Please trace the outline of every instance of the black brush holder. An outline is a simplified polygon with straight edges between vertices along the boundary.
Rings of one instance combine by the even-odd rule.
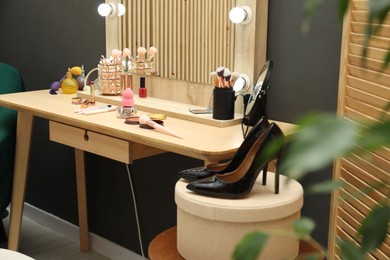
[[[224,120],[229,120],[234,119],[235,94],[233,88],[214,88],[213,93],[213,119]]]

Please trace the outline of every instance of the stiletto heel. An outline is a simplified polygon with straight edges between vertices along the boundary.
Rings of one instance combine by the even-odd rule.
[[[265,185],[266,185],[267,178],[268,164],[268,162],[264,167],[262,172],[263,174],[262,184]]]
[[[269,125],[268,119],[261,118],[248,134],[232,159],[232,160],[226,163],[216,164],[210,165],[206,167],[201,167],[193,168],[181,171],[178,175],[179,177],[189,181],[195,181],[204,179],[209,178],[217,174],[222,175],[229,172],[233,171],[241,165],[246,156],[248,152],[256,141],[261,135]]]
[[[276,160],[276,166],[275,177],[274,186],[275,194],[279,194],[279,181],[280,177],[279,168],[280,162],[282,158],[283,152],[283,148],[278,154]]]
[[[283,148],[284,147],[280,147],[279,150],[269,153],[269,147],[280,138],[284,137],[283,133],[276,124],[272,123],[259,137],[248,152],[246,157],[238,168],[231,172],[223,175],[216,175],[213,179],[195,182],[186,185],[188,189],[201,194],[209,196],[235,199],[236,198],[240,198],[250,193],[260,171],[265,169],[270,161],[276,159],[279,165]],[[275,175],[275,193],[279,194],[279,170]],[[268,172],[264,171],[263,178]]]

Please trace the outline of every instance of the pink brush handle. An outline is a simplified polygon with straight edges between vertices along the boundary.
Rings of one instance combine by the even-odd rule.
[[[147,124],[152,127],[156,130],[163,133],[177,137],[183,139],[183,137],[182,136],[167,128],[151,120],[147,120],[146,123]]]

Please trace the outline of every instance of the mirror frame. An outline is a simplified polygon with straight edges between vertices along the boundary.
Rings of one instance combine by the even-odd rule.
[[[258,75],[262,64],[266,62],[267,40],[268,14],[268,0],[236,0],[236,6],[240,6],[247,5],[252,9],[253,15],[251,22],[246,25],[238,24],[234,26],[235,32],[235,45],[234,66],[233,70],[247,75],[253,83],[254,77]],[[149,95],[158,98],[166,99],[194,105],[205,106],[209,101],[211,90],[209,84],[201,84],[193,82],[155,77],[147,77],[146,85],[152,86],[153,90],[149,89],[150,91]],[[106,17],[106,54],[109,55],[114,48],[122,49],[128,46],[121,46],[122,20],[117,17]],[[236,112],[242,113],[242,100],[236,103]],[[139,85],[137,80],[134,80],[134,90],[137,94]],[[111,2],[114,0],[106,0],[106,2]]]

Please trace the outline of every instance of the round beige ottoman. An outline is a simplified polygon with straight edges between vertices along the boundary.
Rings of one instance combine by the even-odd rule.
[[[286,176],[280,176],[280,194],[274,194],[274,173],[269,172],[267,178],[267,185],[263,186],[259,177],[251,192],[247,197],[240,199],[223,199],[203,196],[186,189],[187,182],[179,179],[175,188],[175,200],[177,207],[177,248],[180,254],[186,259],[230,259],[237,243],[249,232],[262,230],[267,231],[274,230],[293,231],[291,223],[300,218],[300,211],[303,205],[303,187],[296,181],[291,179],[287,182]],[[283,236],[271,236],[258,259],[272,259],[293,258],[298,255],[299,247],[299,239]]]
[[[34,260],[34,259],[30,257],[15,251],[5,249],[1,249],[0,247],[0,259],[5,260]]]

